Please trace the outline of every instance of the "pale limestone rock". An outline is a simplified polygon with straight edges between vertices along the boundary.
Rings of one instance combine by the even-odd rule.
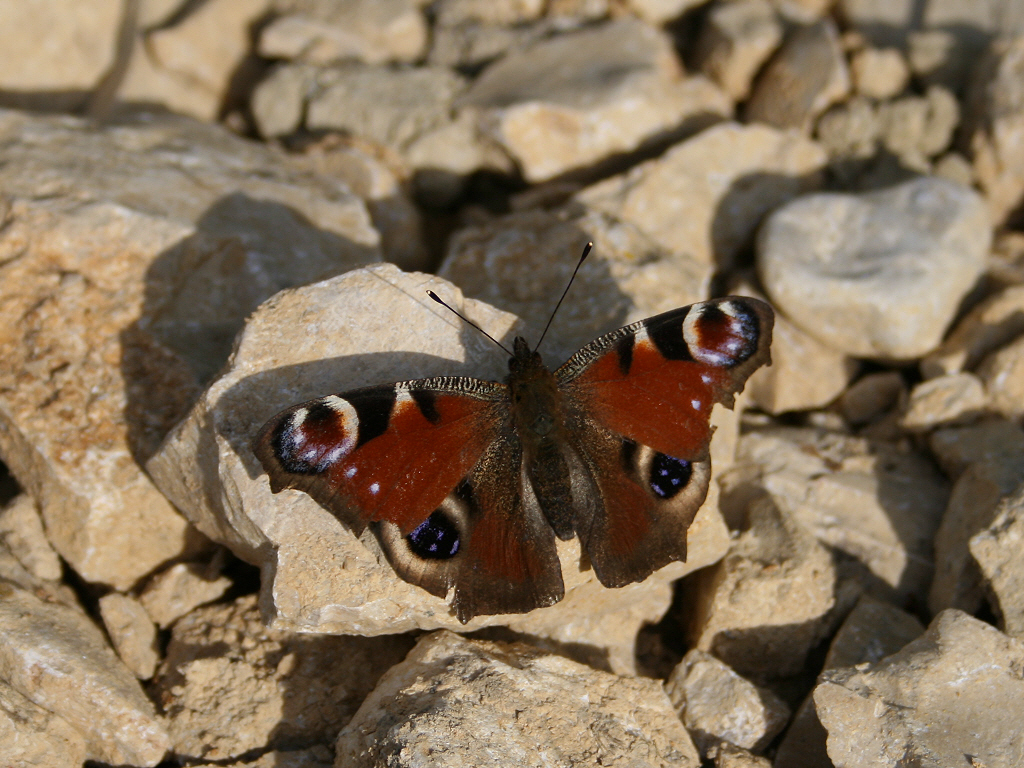
[[[261,136],[267,138],[286,136],[295,132],[302,126],[308,100],[316,91],[318,84],[318,70],[309,64],[287,64],[276,67],[255,88],[250,101],[255,126]]]
[[[940,156],[932,163],[931,174],[936,176],[964,186],[973,186],[975,182],[973,171],[971,164],[960,152],[950,151]]]
[[[220,598],[233,583],[228,577],[211,573],[208,564],[191,562],[176,564],[152,576],[139,596],[139,601],[147,614],[161,629],[165,629],[197,607]]]
[[[807,653],[821,638],[825,621],[834,601],[835,570],[829,552],[790,516],[776,507],[769,497],[761,496],[750,504],[748,510],[749,528],[737,537],[723,560],[697,573],[689,582],[691,646],[714,654],[740,673],[764,677],[784,676],[801,670]]]
[[[790,716],[789,708],[771,691],[757,686],[734,671],[726,664],[705,652],[695,649],[687,653],[665,683],[668,696],[702,755],[706,757],[722,741],[757,752],[762,750],[784,727]]]
[[[152,677],[160,658],[157,641],[157,629],[146,610],[136,599],[114,591],[102,597],[99,602],[100,614],[116,651],[129,670],[140,680],[147,680]]]
[[[86,759],[86,747],[84,737],[60,717],[38,706],[0,679],[0,759],[13,768],[80,768]]]
[[[200,760],[222,761],[241,756],[252,750],[279,749],[298,744],[330,744],[386,670],[400,661],[413,644],[407,637],[375,638],[300,635],[266,629],[261,620],[254,594],[228,604],[199,608],[175,625],[165,659],[153,684],[165,710],[175,755]]]
[[[478,22],[491,25],[514,25],[534,20],[545,11],[545,0],[439,0],[432,5],[437,25],[448,26],[468,22]]]
[[[884,148],[897,157],[904,166],[926,173],[929,169],[928,160],[948,148],[959,121],[959,106],[955,96],[947,89],[938,85],[930,87],[924,96],[909,96],[880,104],[877,110],[879,141]]]
[[[85,3],[74,0],[42,4],[27,2],[7,2],[0,5],[0,48],[3,52],[3,62],[0,68],[0,106],[30,109],[71,110],[81,108],[92,90],[115,61],[116,40],[122,9],[122,0],[95,0]]]
[[[910,74],[909,66],[898,48],[877,48],[869,47],[856,52],[851,59],[850,68],[855,92],[867,97],[877,99],[889,99],[902,92],[908,83]]]
[[[1024,719],[1024,683],[1019,672],[1024,662],[1024,644],[957,610],[947,610],[936,616],[926,633],[896,653],[876,663],[825,671],[813,695],[818,713],[828,732],[828,753],[836,765],[857,768],[909,765],[983,765],[987,768],[1010,768],[1024,763],[1024,733],[1019,726]]]
[[[767,758],[755,755],[746,750],[727,743],[722,743],[717,747],[715,758],[715,768],[772,768],[772,762]]]
[[[672,148],[659,158],[641,164],[624,173],[588,187],[574,198],[581,204],[635,225],[663,249],[727,270],[741,249],[748,245],[764,215],[802,193],[817,186],[827,157],[819,145],[795,134],[759,125],[742,126],[732,122],[710,128]]]
[[[740,517],[747,500],[766,490],[777,505],[823,542],[842,551],[862,562],[893,594],[923,598],[933,574],[932,541],[943,514],[949,492],[946,484],[924,456],[897,446],[812,429],[778,428],[751,432],[741,437],[735,466],[718,476],[723,494],[722,510],[730,521]]]
[[[925,381],[915,386],[910,393],[906,411],[901,418],[901,425],[908,430],[921,431],[975,419],[985,410],[987,402],[984,384],[976,375],[966,372],[942,376]]]
[[[4,542],[0,539],[0,580],[6,580],[46,600],[59,603],[71,608],[81,609],[77,595],[69,586],[60,582],[41,579],[25,568],[19,560],[13,555]]]
[[[981,575],[969,550],[969,542],[973,536],[989,528],[996,516],[1002,499],[1013,492],[1024,480],[1024,465],[1019,454],[1001,457],[993,462],[974,461],[960,475],[953,488],[945,514],[935,536],[935,574],[928,597],[928,606],[933,615],[946,608],[955,608],[974,613],[981,607],[984,597]]]
[[[852,667],[865,663],[873,664],[899,650],[922,634],[925,629],[914,616],[888,603],[881,602],[864,595],[844,621],[833,640],[824,664],[826,670],[841,667]],[[819,720],[812,695],[808,695],[799,708],[776,752],[774,768],[834,768],[826,750],[827,733]]]
[[[486,68],[457,103],[480,110],[480,128],[516,162],[524,178],[531,182],[545,181],[566,172],[594,164],[615,154],[634,151],[648,140],[684,128],[687,120],[698,119],[701,126],[708,124],[713,114],[723,118],[732,112],[728,97],[704,77],[686,77],[680,69],[669,35],[629,17],[546,38],[502,58]]]
[[[805,196],[772,213],[758,234],[758,272],[770,299],[798,326],[828,345],[855,356],[900,359],[917,357],[936,348],[960,301],[983,270],[991,238],[986,209],[980,196],[970,189],[940,179],[924,177],[884,190],[854,195],[833,193]]]
[[[907,388],[902,376],[897,371],[886,371],[866,375],[854,382],[843,394],[838,403],[840,411],[847,423],[858,426],[869,422],[902,405],[907,396]]]
[[[1014,422],[1003,419],[994,419],[963,427],[953,427],[936,430],[929,438],[930,450],[946,474],[955,480],[973,463],[1011,467],[1016,458],[1024,454],[1024,430]]]
[[[651,24],[662,24],[676,18],[689,9],[703,4],[706,0],[626,0],[626,5],[646,21]]]
[[[984,385],[990,407],[995,411],[1011,419],[1019,419],[1024,413],[1024,334],[1004,346],[991,353],[979,364],[977,372]]]
[[[282,155],[186,118],[147,116],[104,128],[69,118],[47,118],[0,111],[0,137],[5,147],[0,180],[9,204],[0,241],[0,285],[7,287],[0,308],[0,356],[9,363],[0,373],[0,455],[20,484],[38,501],[50,544],[86,580],[126,589],[163,562],[194,550],[199,538],[138,467],[198,394],[199,381],[216,371],[227,356],[235,332],[258,302],[285,286],[321,278],[376,259],[378,237],[361,202],[338,183],[297,169]]]
[[[763,122],[778,128],[808,129],[812,122],[831,105],[846,96],[850,89],[850,76],[840,45],[835,24],[831,19],[824,19],[792,31],[758,77],[746,106],[745,117],[747,121]]]
[[[512,52],[529,46],[552,32],[552,25],[546,21],[509,25],[488,24],[473,20],[468,20],[461,23],[447,24],[436,22],[432,28],[431,45],[427,60],[427,64],[471,71],[475,71]]]
[[[826,111],[818,120],[815,131],[816,138],[834,160],[868,162],[876,155],[881,129],[878,118],[877,106],[868,98],[857,95]]]
[[[955,327],[939,348],[924,358],[920,364],[921,373],[927,378],[974,369],[987,354],[1008,343],[1015,337],[1024,333],[1024,285],[1011,285],[990,296],[971,310]]]
[[[253,760],[243,760],[231,763],[227,768],[332,768],[334,762],[332,749],[324,743],[308,749],[290,750],[272,750],[264,752],[258,757]],[[193,768],[225,768],[225,763],[194,764]]]
[[[1016,36],[1003,36],[993,42],[989,51],[977,69],[966,99],[965,129],[973,158],[975,175],[987,199],[993,223],[1000,224],[1018,209],[1024,196],[1024,87],[1024,34],[1021,28]]]
[[[553,763],[578,766],[621,765],[698,768],[699,756],[658,681],[612,675],[525,645],[468,640],[447,631],[424,636],[404,661],[387,672],[339,736],[336,749],[336,768],[357,768],[382,765],[415,766],[438,760],[438,746],[443,744],[445,765],[497,766],[515,765],[539,768]]]
[[[972,537],[969,543],[969,549],[979,567],[986,582],[993,608],[1001,620],[1003,631],[1013,637],[1024,638],[1024,486],[1019,486],[1013,494],[1003,499],[992,522],[988,528]]]
[[[0,679],[38,706],[63,719],[84,737],[87,759],[119,765],[154,766],[160,762],[169,746],[168,733],[135,678],[110,649],[101,633],[83,613],[59,604],[46,602],[8,582],[0,582],[0,634],[5,640],[0,646]]]
[[[428,28],[419,3],[409,0],[346,0],[342,2],[327,2],[300,3],[297,10],[277,18],[261,30],[258,49],[261,56],[272,59],[300,60],[314,64],[324,64],[350,59],[376,64],[388,62],[412,62],[420,58],[426,48]]]
[[[753,80],[759,69],[780,43],[783,31],[782,22],[776,17],[772,4],[766,0],[738,0],[734,2],[713,5],[704,21],[694,54],[701,71],[720,85],[734,101],[742,101],[749,95]]]
[[[45,580],[59,580],[62,575],[62,567],[59,559],[47,540],[34,500],[26,494],[20,494],[0,510],[0,539],[25,568],[29,570],[35,577]]]
[[[487,338],[467,328],[424,294],[430,288],[496,338],[508,340],[516,328],[513,317],[461,296],[453,286],[438,278],[401,272],[391,265],[382,265],[276,295],[253,315],[239,339],[229,368],[214,382],[186,420],[178,426],[147,466],[156,483],[202,531],[273,576],[263,581],[263,604],[274,628],[292,630],[372,635],[416,629],[462,628],[444,601],[397,578],[370,535],[359,539],[305,493],[291,490],[272,495],[265,475],[251,451],[251,441],[265,422],[283,408],[307,399],[360,386],[438,375],[471,375],[500,381],[508,367]],[[523,633],[609,649],[614,668],[628,670],[632,663],[625,649],[643,623],[658,620],[671,602],[670,581],[721,558],[728,544],[728,533],[717,510],[717,497],[711,494],[688,533],[689,561],[672,564],[643,582],[613,591],[600,586],[592,569],[581,570],[578,540],[559,544],[567,595],[561,603],[520,616],[479,616],[466,626],[468,630],[501,623]]]
[[[666,253],[633,225],[593,211],[574,218],[540,210],[526,210],[462,229],[453,234],[438,275],[458,285],[465,294],[522,317],[525,323],[524,337],[536,344],[588,241],[595,245],[554,320],[541,352],[550,367],[557,366],[581,347],[602,333],[665,311],[706,299],[711,275],[709,267],[682,254]]]
[[[157,27],[138,36],[117,95],[121,101],[161,104],[172,110],[204,120],[215,120],[225,104],[232,79],[250,48],[250,26],[269,9],[271,0],[211,0],[191,5],[181,20],[170,26]]]

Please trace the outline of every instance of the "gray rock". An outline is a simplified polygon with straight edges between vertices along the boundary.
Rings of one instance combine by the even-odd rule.
[[[758,236],[758,271],[769,297],[793,322],[828,345],[855,356],[908,360],[935,349],[962,299],[983,269],[991,238],[987,212],[981,198],[970,189],[936,178],[921,178],[890,189],[858,195],[826,194],[806,196],[771,214]]]
[[[1019,419],[1024,413],[1024,333],[1006,345],[992,352],[979,364],[977,372],[984,385],[991,410],[1001,414],[1011,419]]]
[[[971,421],[979,417],[986,409],[987,401],[983,383],[978,377],[970,373],[964,372],[939,377],[922,382],[911,390],[905,412],[901,419],[901,425],[908,430],[923,431],[944,425],[948,426]]]
[[[974,369],[985,356],[1024,332],[1024,285],[1011,285],[985,299],[960,320],[939,348],[922,360],[920,366],[922,374],[927,378]]]
[[[742,101],[748,96],[755,75],[781,41],[783,29],[771,3],[766,0],[740,0],[735,2],[712,5],[703,24],[694,54],[701,71],[720,85],[734,101]]]
[[[1000,617],[1003,631],[1016,638],[1024,638],[1024,486],[1020,486],[1002,501],[991,524],[983,531],[972,537],[969,543],[970,552],[977,563],[986,582],[990,601],[995,612]]]

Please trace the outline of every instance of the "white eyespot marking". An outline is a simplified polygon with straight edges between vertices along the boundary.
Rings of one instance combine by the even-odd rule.
[[[695,400],[691,400],[691,404],[694,409],[699,411],[701,408],[702,404],[700,400],[694,399]]]
[[[295,410],[290,417],[290,429],[298,431],[300,430],[308,414],[308,409],[304,407]]]
[[[369,490],[371,494],[375,495],[379,493],[380,489],[379,483],[375,482],[369,486]]]
[[[650,343],[649,335],[646,327],[641,324],[641,325],[634,335],[634,346],[637,347],[645,343]]]
[[[344,474],[346,478],[350,478],[354,477],[357,472],[357,467],[354,465],[349,465],[345,470]]]
[[[334,411],[340,418],[342,431],[344,436],[341,442],[330,453],[332,463],[341,457],[348,454],[355,448],[358,439],[359,421],[358,415],[356,410],[349,401],[335,395],[331,395],[323,398],[322,402]]]
[[[748,358],[756,348],[757,322],[739,303],[731,301],[721,301],[695,305],[683,320],[683,337],[694,359],[705,364],[722,367],[730,367]]]
[[[710,385],[712,381],[711,377],[707,374],[701,374],[701,379],[704,384],[708,384]]]

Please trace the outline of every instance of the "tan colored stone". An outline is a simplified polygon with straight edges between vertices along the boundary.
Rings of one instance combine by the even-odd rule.
[[[895,767],[908,764],[955,765],[966,763],[994,768],[1011,768],[1024,762],[1024,735],[1018,725],[1024,720],[1024,682],[1019,674],[1024,661],[1024,645],[960,611],[948,610],[936,616],[926,633],[896,653],[876,663],[825,671],[813,695],[818,713],[828,732],[828,753],[836,765],[857,768]]]
[[[297,744],[331,743],[387,669],[400,661],[413,644],[407,637],[375,638],[298,635],[265,628],[253,594],[229,604],[199,608],[175,625],[165,659],[153,684],[166,711],[174,752],[185,758],[223,761],[256,750],[283,748]]]
[[[62,575],[62,567],[59,559],[47,540],[34,500],[26,494],[20,494],[0,510],[0,539],[27,569],[37,578],[47,580],[59,580]]]
[[[6,765],[19,768],[80,768],[86,759],[86,747],[84,737],[61,718],[35,704],[5,682],[0,679],[0,757]]]
[[[705,652],[695,649],[688,652],[666,681],[666,692],[702,755],[708,757],[722,741],[754,751],[760,751],[782,730],[789,718],[789,709],[775,694],[766,689],[758,687],[735,672],[726,664]]]
[[[1003,631],[1013,637],[1024,638],[1024,486],[1019,486],[1013,493],[1002,500],[991,524],[983,531],[973,536],[969,543],[970,552],[977,563],[986,582],[990,601],[994,610],[1000,618]]]
[[[865,424],[902,405],[907,396],[906,385],[901,375],[895,370],[868,374],[854,382],[843,394],[839,401],[839,408],[846,422],[853,425]]]
[[[192,562],[188,563],[178,563],[154,575],[148,582],[139,597],[139,601],[148,615],[161,629],[165,629],[197,607],[220,598],[233,583],[228,577],[219,575],[206,564]]]
[[[510,25],[519,24],[535,19],[545,11],[545,0],[440,0],[434,3],[434,11],[438,25],[449,26],[466,22],[479,22],[490,25]]]
[[[336,182],[295,168],[280,154],[185,118],[150,116],[103,129],[78,120],[0,112],[0,137],[5,147],[0,181],[9,202],[0,239],[0,284],[6,287],[0,311],[0,356],[9,363],[0,373],[0,455],[24,488],[37,500],[51,545],[86,580],[126,589],[163,562],[193,550],[200,539],[138,467],[198,394],[199,380],[213,374],[227,357],[235,331],[257,303],[283,286],[324,277],[377,258],[377,240],[364,205]]]
[[[783,29],[769,0],[741,0],[712,6],[703,24],[694,55],[702,72],[719,84],[734,101],[742,101],[748,96],[755,75],[781,41]]]
[[[626,17],[547,38],[503,57],[484,70],[458,102],[481,111],[481,129],[516,162],[524,178],[531,182],[544,181],[572,170],[590,166],[613,155],[637,150],[646,141],[682,128],[687,120],[699,120],[705,126],[713,114],[724,118],[732,111],[728,97],[704,77],[684,77],[668,35],[635,19]]]
[[[626,0],[626,5],[646,21],[651,24],[659,25],[678,17],[687,10],[702,4],[702,0]]]
[[[968,426],[939,429],[932,433],[929,439],[929,447],[945,473],[955,480],[973,463],[1008,465],[1017,457],[1024,454],[1024,430],[1014,422],[1003,419],[990,419]]]
[[[834,600],[835,572],[830,553],[786,513],[779,510],[768,496],[761,496],[750,504],[748,511],[749,528],[735,538],[729,552],[722,561],[696,574],[688,583],[691,644],[698,649],[712,653],[740,673],[765,677],[793,674],[802,668],[807,652],[820,640],[825,620]]]
[[[468,640],[447,631],[424,636],[404,661],[389,670],[338,737],[335,766],[357,768],[394,762],[405,765],[412,755],[437,755],[438,744],[444,744],[444,762],[453,765],[517,765],[540,768],[554,759],[566,765],[587,766],[629,764],[664,767],[697,768],[701,760],[659,683],[650,679],[614,676],[524,645]]]
[[[1024,413],[1024,333],[1017,339],[989,354],[979,365],[977,372],[984,385],[990,406],[995,411],[1011,419],[1019,419]]]
[[[903,91],[909,80],[909,67],[898,48],[873,48],[869,47],[856,52],[851,59],[850,66],[854,88],[857,93],[875,99],[886,99],[894,97]]]
[[[902,427],[911,430],[925,430],[975,419],[986,409],[987,401],[984,385],[978,377],[970,373],[964,372],[937,377],[918,384],[911,390],[906,410],[901,419]]]
[[[743,126],[729,122],[708,129],[670,149],[662,157],[641,164],[627,172],[588,187],[574,198],[583,205],[634,225],[669,253],[688,256],[700,262],[728,270],[741,249],[749,244],[764,214],[818,185],[826,157],[823,148],[808,139],[761,125]]]
[[[167,732],[135,678],[110,649],[101,633],[83,613],[59,604],[45,602],[34,595],[7,582],[0,582],[0,634],[5,640],[0,646],[0,678],[32,702],[66,721],[84,737],[87,759],[120,765],[155,766],[161,761],[169,745]]]
[[[755,755],[746,750],[724,742],[718,746],[715,757],[715,768],[772,768],[772,762],[767,758]]]
[[[103,596],[99,602],[100,614],[116,651],[129,670],[140,680],[147,680],[152,677],[160,658],[157,641],[157,633],[155,625],[145,609],[138,601],[127,595],[114,592]]]

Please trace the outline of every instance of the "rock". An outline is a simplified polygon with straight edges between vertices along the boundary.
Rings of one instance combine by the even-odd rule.
[[[973,536],[969,543],[970,552],[977,563],[986,582],[994,612],[1000,617],[1002,629],[1006,634],[1018,638],[1024,637],[1024,486],[1019,486],[1011,495],[1003,499],[991,524],[983,531]]]
[[[659,158],[640,164],[629,171],[588,187],[575,197],[577,203],[633,224],[668,253],[689,255],[694,260],[728,270],[741,250],[749,244],[764,214],[819,184],[826,157],[820,145],[799,136],[760,125],[741,126],[730,122],[708,129],[672,148]]]
[[[989,354],[979,365],[978,374],[982,381],[992,409],[1011,419],[1019,419],[1024,413],[1024,333],[1016,339],[1005,346]]]
[[[849,72],[841,49],[835,24],[828,18],[792,31],[758,77],[745,108],[745,120],[763,122],[775,127],[805,129],[832,104],[842,99],[850,90]]]
[[[895,371],[866,374],[850,386],[842,395],[838,403],[840,411],[848,424],[859,426],[878,418],[888,411],[901,406],[907,397],[906,385],[901,375]]]
[[[499,59],[484,70],[457,103],[480,110],[482,130],[515,161],[527,182],[544,181],[574,169],[584,168],[613,155],[637,150],[644,142],[685,128],[686,121],[700,120],[694,127],[706,126],[713,116],[725,117],[732,111],[728,98],[704,77],[684,77],[667,35],[634,19],[625,18],[544,39]]]
[[[982,414],[986,407],[987,401],[983,383],[976,375],[964,372],[934,378],[916,385],[910,393],[907,409],[901,420],[902,426],[908,430],[921,431],[944,425],[950,425],[975,419]]]
[[[46,602],[8,582],[0,582],[0,634],[5,638],[0,647],[0,679],[36,705],[62,719],[84,737],[87,759],[120,765],[155,766],[161,761],[169,745],[167,732],[135,678],[110,649],[100,631],[81,612],[59,604]]]
[[[526,320],[525,338],[536,344],[588,241],[596,245],[555,318],[542,352],[549,365],[556,366],[597,336],[646,317],[707,298],[711,274],[708,267],[681,254],[667,253],[631,224],[594,211],[575,218],[535,209],[511,214],[454,232],[438,275],[458,285],[467,296],[491,303]]]
[[[924,456],[900,446],[845,436],[819,429],[775,428],[750,432],[741,437],[735,466],[719,475],[723,512],[730,521],[740,519],[748,500],[766,491],[777,505],[822,542],[848,554],[865,565],[879,582],[873,586],[887,596],[923,600],[933,573],[932,541],[950,494],[946,484]]]
[[[928,171],[928,159],[937,155],[948,148],[959,121],[959,106],[955,96],[945,88],[937,85],[930,87],[923,97],[909,96],[880,104],[877,111],[881,145],[898,158],[904,166],[923,172]]]
[[[946,181],[925,177],[892,188],[858,195],[824,194],[806,196],[775,211],[760,230],[758,244],[758,272],[769,297],[794,323],[826,344],[854,356],[893,359],[915,358],[930,351],[938,344],[959,303],[983,269],[991,237],[985,205],[974,191]]]
[[[62,567],[59,559],[47,540],[34,500],[26,494],[20,494],[0,510],[0,539],[23,566],[39,579],[56,581],[62,577]]]
[[[121,0],[100,0],[86,4],[71,1],[48,4],[44,13],[35,5],[23,3],[4,4],[0,12],[0,48],[5,52],[0,76],[0,107],[61,111],[70,111],[84,107],[90,94],[114,62],[116,51],[116,39],[122,8]]]
[[[252,751],[331,743],[388,667],[399,662],[413,644],[409,637],[375,638],[298,635],[264,628],[253,594],[230,603],[197,609],[174,626],[166,657],[154,682],[155,690],[165,709],[175,755],[196,760],[225,761]]]
[[[714,565],[695,574],[687,583],[688,605],[691,647],[712,653],[741,674],[762,677],[773,677],[793,674],[802,668],[807,653],[821,638],[824,621],[833,603],[835,573],[830,554],[789,515],[779,510],[767,496],[761,496],[748,507],[749,528],[735,538],[726,557]]]
[[[961,154],[955,151],[943,154],[932,163],[931,175],[965,186],[973,186],[975,182],[972,166],[968,160]]]
[[[76,609],[81,609],[77,596],[71,588],[60,582],[40,579],[33,573],[26,569],[12,553],[4,542],[0,539],[0,581],[6,581],[34,594],[42,599],[63,604],[68,607]]]
[[[701,759],[658,682],[650,679],[614,676],[524,645],[468,640],[447,631],[424,636],[404,661],[389,670],[338,737],[335,766],[418,765],[420,755],[436,754],[438,744],[444,744],[444,762],[453,765],[543,765],[546,756],[568,765],[626,764],[698,768]]]
[[[877,145],[881,130],[877,109],[873,102],[864,96],[857,95],[833,107],[823,114],[817,124],[815,134],[817,138],[833,160],[848,161],[858,160],[863,162],[873,158],[877,151]]]
[[[715,768],[771,768],[772,763],[769,759],[754,755],[744,749],[725,743],[718,745],[715,757]]]
[[[1011,285],[985,299],[960,320],[940,347],[921,361],[920,368],[923,375],[927,378],[974,369],[985,356],[1011,341],[1014,337],[1024,334],[1024,285]]]
[[[259,302],[282,287],[325,277],[378,258],[377,241],[364,205],[337,182],[297,169],[281,154],[233,137],[222,129],[171,116],[145,116],[103,128],[77,120],[0,112],[0,138],[5,147],[0,182],[9,203],[0,243],[0,355],[8,364],[0,373],[0,455],[23,487],[38,501],[50,544],[84,580],[126,590],[163,562],[195,551],[203,542],[138,467],[199,394],[200,381],[214,373],[227,358],[235,332]]]
[[[552,31],[550,24],[543,21],[532,23],[526,22],[510,26],[484,23],[477,20],[468,20],[461,23],[445,24],[438,19],[433,26],[430,50],[426,61],[429,65],[447,67],[463,71],[476,71],[511,52],[525,48],[541,39]]]
[[[449,26],[469,22],[478,22],[491,25],[518,25],[535,19],[544,13],[546,3],[542,0],[437,0],[432,9],[436,23],[441,26]]]
[[[1014,422],[1002,419],[989,419],[970,426],[943,428],[932,433],[928,442],[931,451],[946,474],[955,480],[973,463],[1010,467],[1018,456],[1024,455],[1024,430]]]
[[[191,562],[176,564],[152,576],[138,598],[147,615],[162,629],[166,629],[180,618],[199,606],[219,599],[232,585],[231,579],[217,574],[208,564]]]
[[[790,714],[788,707],[770,690],[758,687],[735,672],[727,665],[705,652],[695,649],[688,652],[666,682],[666,690],[671,701],[702,755],[706,757],[722,741],[757,752],[762,750],[785,726]]]
[[[1024,73],[1024,36],[1022,28],[1016,37],[1007,36],[996,40],[978,66],[965,100],[965,131],[973,159],[975,175],[987,199],[993,222],[999,224],[1016,215],[1024,194],[1024,120],[1024,90],[1020,86]]]
[[[160,658],[157,642],[156,627],[144,607],[130,596],[114,592],[103,596],[99,602],[100,614],[116,651],[129,670],[140,680],[147,680],[152,677]]]
[[[332,749],[325,744],[321,744],[309,749],[290,750],[272,750],[264,752],[257,758],[253,760],[244,760],[230,764],[230,768],[331,768],[334,764]],[[208,763],[194,766],[194,768],[223,768],[224,763]]]
[[[318,90],[318,69],[308,64],[287,64],[275,67],[255,88],[250,103],[255,126],[260,135],[265,138],[284,136],[294,133],[302,127],[308,101]]]
[[[246,560],[263,568],[263,605],[275,629],[371,635],[442,627],[463,629],[445,601],[397,578],[371,535],[359,539],[312,498],[296,490],[274,494],[250,447],[262,424],[282,408],[313,397],[371,384],[439,375],[471,375],[500,381],[508,367],[491,342],[459,321],[424,295],[430,288],[497,339],[508,339],[516,327],[513,317],[461,296],[454,287],[439,278],[402,273],[391,265],[382,265],[279,294],[254,314],[238,340],[232,362],[147,466],[155,482],[199,528]],[[721,558],[728,544],[728,535],[712,494],[688,532],[689,561],[671,564],[643,582],[619,589],[601,587],[592,569],[581,570],[578,540],[560,545],[566,596],[561,603],[523,615],[478,617],[465,626],[469,630],[500,623],[525,634],[602,648],[616,669],[630,669],[636,632],[644,622],[657,621],[672,601],[670,581]],[[320,329],[315,336],[304,332],[307,326]]]
[[[50,768],[80,768],[86,759],[86,747],[84,738],[62,718],[38,706],[0,679],[0,742],[3,746],[3,759],[11,766]]]
[[[428,28],[419,3],[412,0],[348,0],[340,3],[314,0],[298,4],[296,9],[271,21],[260,33],[258,51],[261,56],[272,59],[299,60],[314,64],[327,64],[349,59],[375,64],[389,62],[414,62],[422,56],[426,48]]]
[[[995,518],[1000,502],[1024,481],[1024,465],[1019,454],[1001,457],[999,461],[983,462],[979,456],[959,476],[953,488],[946,511],[935,537],[936,570],[928,598],[928,609],[934,614],[947,608],[956,608],[971,612],[977,611],[982,605],[984,594],[980,573],[969,551],[970,539],[990,526]]]
[[[925,634],[881,662],[825,671],[813,695],[818,713],[828,732],[828,754],[836,764],[852,768],[890,766],[912,763],[939,765],[975,764],[995,768],[1009,768],[1024,762],[1024,738],[1018,726],[1023,717],[1024,684],[1019,671],[1024,662],[1024,645],[960,611],[950,610],[937,615]]]
[[[646,21],[651,24],[662,24],[681,15],[688,9],[702,4],[704,0],[626,0],[626,5]]]
[[[211,0],[185,7],[173,23],[156,27],[138,36],[116,96],[123,102],[158,103],[172,110],[204,120],[214,121],[226,105],[232,82],[250,48],[250,28],[269,8],[271,0]]]
[[[851,59],[850,65],[854,89],[857,93],[870,98],[882,100],[892,98],[903,91],[909,80],[909,67],[898,48],[876,48],[868,47],[856,52]]]
[[[736,102],[743,101],[749,95],[754,77],[767,59],[776,49],[782,38],[783,29],[769,0],[738,0],[733,2],[711,6],[703,23],[694,53],[699,69],[718,84]]]

